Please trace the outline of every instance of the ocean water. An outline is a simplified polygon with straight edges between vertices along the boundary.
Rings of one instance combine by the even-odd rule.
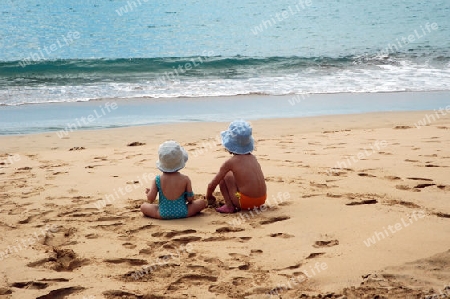
[[[158,99],[179,98],[188,101],[193,98],[245,95],[304,95],[348,93],[413,92],[450,91],[450,0],[415,1],[405,0],[334,0],[297,0],[293,1],[245,0],[163,0],[159,1],[141,0],[80,0],[72,3],[64,0],[2,0],[0,5],[0,116],[21,110],[1,108],[20,105],[140,98],[151,104]],[[24,132],[30,126],[24,123]],[[65,123],[56,123],[56,129]],[[41,114],[47,110],[39,108]]]

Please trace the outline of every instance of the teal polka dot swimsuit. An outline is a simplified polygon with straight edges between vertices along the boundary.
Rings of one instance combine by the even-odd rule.
[[[160,176],[158,174],[156,177],[156,185],[159,191],[159,208],[160,216],[164,219],[169,219],[186,218],[188,214],[188,210],[187,206],[186,197],[190,197],[194,196],[194,192],[185,192],[178,198],[174,200],[170,200],[165,197],[162,191],[160,180]]]

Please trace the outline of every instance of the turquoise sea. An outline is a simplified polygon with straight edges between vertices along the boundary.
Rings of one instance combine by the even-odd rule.
[[[17,134],[61,129],[76,118],[103,105],[96,103],[118,102],[119,109],[87,124],[83,128],[109,127],[181,121],[227,120],[238,115],[250,115],[254,118],[312,115],[368,111],[434,109],[449,103],[450,77],[450,0],[415,1],[407,0],[334,0],[257,1],[251,0],[169,0],[154,1],[146,0],[80,0],[72,3],[64,0],[2,0],[0,6],[0,134]],[[319,94],[351,94],[389,92],[440,92],[439,101],[411,101],[410,105],[394,103],[359,103],[351,108],[333,102],[333,109],[319,109]],[[238,95],[257,95],[268,109],[257,108],[218,109],[218,104],[236,103]],[[282,106],[269,101],[281,95],[301,96],[304,105],[294,111],[286,100]],[[224,98],[214,105],[208,99]],[[140,99],[128,106],[126,99]],[[380,96],[363,98],[379,101]],[[235,116],[229,112],[241,109]],[[327,98],[331,104],[334,98]]]

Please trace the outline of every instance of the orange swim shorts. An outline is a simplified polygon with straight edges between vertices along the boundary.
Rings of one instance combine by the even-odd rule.
[[[259,207],[264,204],[267,197],[267,195],[262,196],[257,198],[250,197],[243,194],[239,192],[236,192],[236,196],[239,200],[241,210],[248,210],[253,209]]]

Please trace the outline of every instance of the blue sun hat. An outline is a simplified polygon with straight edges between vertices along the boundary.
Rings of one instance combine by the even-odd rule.
[[[252,136],[252,129],[249,123],[244,120],[240,119],[232,122],[229,126],[228,130],[221,132],[222,142],[223,146],[230,152],[236,154],[246,154],[251,153],[254,149],[254,140]]]
[[[174,172],[178,171],[183,168],[184,168],[185,164],[188,160],[188,155],[185,149],[179,145],[176,141],[171,140],[165,142],[160,145],[158,150],[159,160],[156,162],[157,168],[163,172]]]

